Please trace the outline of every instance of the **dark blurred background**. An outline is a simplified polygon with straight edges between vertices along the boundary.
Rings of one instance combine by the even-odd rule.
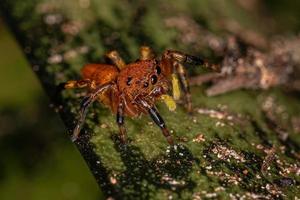
[[[65,128],[58,116],[53,110],[49,101],[42,89],[39,83],[11,33],[0,18],[0,129],[0,200],[13,199],[28,199],[32,200],[49,199],[61,199],[65,200],[70,199],[98,199],[100,193],[97,185],[81,155],[67,137]]]

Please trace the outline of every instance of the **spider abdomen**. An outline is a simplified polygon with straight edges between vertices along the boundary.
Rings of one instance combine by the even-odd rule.
[[[86,64],[81,70],[82,77],[85,79],[89,79],[94,81],[96,85],[101,85],[106,84],[115,80],[119,73],[118,69],[115,66],[106,64]]]

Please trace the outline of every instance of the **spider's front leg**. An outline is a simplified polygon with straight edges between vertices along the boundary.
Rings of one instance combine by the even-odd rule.
[[[145,109],[147,109],[150,116],[155,123],[155,124],[159,126],[163,134],[166,138],[168,142],[170,145],[174,145],[174,142],[172,137],[168,129],[167,128],[165,123],[163,119],[160,115],[158,111],[155,107],[150,105],[145,101],[141,99],[139,102]]]
[[[186,71],[184,67],[181,63],[177,62],[174,63],[176,70],[177,74],[179,79],[180,85],[184,93],[185,102],[186,108],[189,114],[190,113],[192,112],[192,105],[190,89],[188,77]]]
[[[180,91],[179,84],[185,95],[185,108],[186,106],[188,112],[192,112],[192,107],[191,96],[188,78],[185,67],[184,67],[182,63],[185,63],[193,65],[201,65],[214,70],[219,71],[219,67],[217,65],[211,64],[199,57],[188,55],[178,51],[166,50],[168,51],[165,51],[162,57],[162,61],[161,62],[165,69],[167,68],[167,73],[171,74],[172,79],[172,83],[173,95],[174,99],[179,99],[180,97]]]
[[[215,71],[220,71],[220,66],[218,65],[212,64],[203,59],[199,57],[186,54],[178,51],[170,50],[166,50],[163,55],[162,59],[164,60],[168,60],[173,63],[175,61],[179,62],[180,63],[185,63],[193,65],[201,65],[209,69],[211,69]]]

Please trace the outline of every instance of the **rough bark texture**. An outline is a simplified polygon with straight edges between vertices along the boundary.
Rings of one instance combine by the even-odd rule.
[[[175,112],[171,112],[162,104],[157,105],[174,137],[180,142],[173,147],[168,146],[160,131],[147,116],[137,119],[125,119],[130,142],[127,146],[121,145],[117,137],[118,131],[114,116],[105,108],[97,103],[90,109],[82,135],[76,144],[88,164],[104,193],[108,197],[131,199],[159,199],[242,198],[293,198],[299,195],[299,127],[300,107],[297,97],[277,89],[265,91],[238,91],[215,97],[208,97],[203,94],[204,87],[193,87],[191,91],[195,111],[193,115],[188,115],[180,105]],[[205,1],[174,1],[172,5],[164,1],[138,1],[134,3],[130,1],[113,1],[109,0],[97,1],[82,0],[76,1],[66,1],[8,0],[1,3],[2,13],[22,47],[28,59],[53,103],[53,106],[61,116],[70,134],[75,124],[83,92],[77,91],[58,91],[56,86],[65,81],[79,78],[79,70],[85,63],[104,62],[103,54],[108,50],[117,49],[127,62],[137,60],[139,46],[145,44],[150,45],[160,54],[166,47],[188,52],[196,55],[200,54],[210,56],[209,50],[201,47],[201,43],[184,44],[179,42],[189,38],[178,40],[178,30],[167,27],[169,18],[176,16],[188,16],[197,23],[204,24],[210,29],[218,32],[218,19],[223,15],[231,16],[221,8],[226,5],[234,14],[236,3],[225,3],[224,5],[210,4]],[[237,13],[234,17],[249,21],[249,15]],[[197,69],[190,72],[196,73]]]

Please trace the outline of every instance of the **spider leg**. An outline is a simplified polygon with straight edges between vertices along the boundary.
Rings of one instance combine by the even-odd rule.
[[[146,101],[142,100],[140,100],[140,104],[141,103],[143,107],[147,109],[150,116],[155,123],[155,124],[159,126],[164,136],[165,136],[167,140],[170,145],[174,145],[174,142],[172,137],[168,129],[167,128],[165,123],[163,119],[160,115],[157,109],[153,106],[151,107]]]
[[[179,85],[179,80],[177,75],[174,71],[171,75],[172,89],[172,95],[174,99],[174,100],[178,100],[180,99],[181,93]]]
[[[179,63],[176,61],[168,60],[170,71],[169,73],[171,74],[171,79],[172,91],[172,95],[174,100],[179,100],[181,95],[180,87],[179,86],[179,81],[178,77],[176,73],[175,63]]]
[[[114,65],[116,65],[119,69],[120,70],[126,66],[125,62],[124,61],[116,50],[114,50],[109,52],[106,54],[106,58],[107,57],[112,61]]]
[[[166,50],[163,55],[163,59],[171,60],[173,61],[177,61],[180,63],[185,63],[193,65],[202,65],[207,68],[211,69],[215,71],[220,71],[220,69],[219,65],[211,64],[206,61],[203,59],[199,57],[194,56],[182,53],[182,52],[171,50]]]
[[[148,111],[152,119],[160,128],[163,134],[166,138],[168,142],[170,145],[174,145],[174,142],[172,136],[171,136],[169,131],[166,126],[164,121],[160,115],[158,111],[155,107],[153,107],[149,108],[149,111]]]
[[[92,87],[94,83],[94,82],[89,79],[83,79],[81,80],[71,80],[64,83],[60,84],[64,89],[70,89],[79,88]]]
[[[64,89],[69,89],[84,88],[86,87],[94,89],[96,87],[94,81],[92,81],[89,79],[84,79],[80,80],[71,80],[66,82],[60,83],[57,87],[55,92],[57,97]]]
[[[153,50],[148,46],[141,46],[140,49],[140,60],[149,60],[155,58],[155,56]]]
[[[206,61],[199,57],[194,56],[185,54],[181,52],[177,51],[170,50],[166,50],[163,54],[161,61],[161,65],[163,66],[165,74],[171,76],[172,84],[173,98],[177,101],[180,97],[180,90],[179,83],[185,95],[185,102],[188,112],[191,112],[192,110],[191,96],[190,92],[188,79],[185,68],[181,63],[185,63],[193,65],[203,65],[204,67],[212,69],[218,71],[220,70],[218,65],[210,64]]]
[[[126,143],[127,138],[126,135],[126,129],[124,125],[124,103],[122,99],[118,106],[117,110],[116,121],[118,125],[119,129],[120,138],[123,143]]]
[[[81,129],[84,123],[84,121],[86,117],[88,107],[96,100],[98,99],[98,95],[100,95],[103,91],[112,86],[111,82],[98,87],[91,93],[83,99],[81,103],[79,115],[79,119],[73,131],[72,140],[73,142],[76,141],[79,135]]]
[[[183,91],[185,95],[184,94],[185,100],[185,105],[187,109],[187,110],[190,114],[192,111],[192,106],[191,95],[190,90],[189,83],[186,71],[184,67],[181,63],[175,62],[175,66],[177,74],[178,74],[180,84]]]

